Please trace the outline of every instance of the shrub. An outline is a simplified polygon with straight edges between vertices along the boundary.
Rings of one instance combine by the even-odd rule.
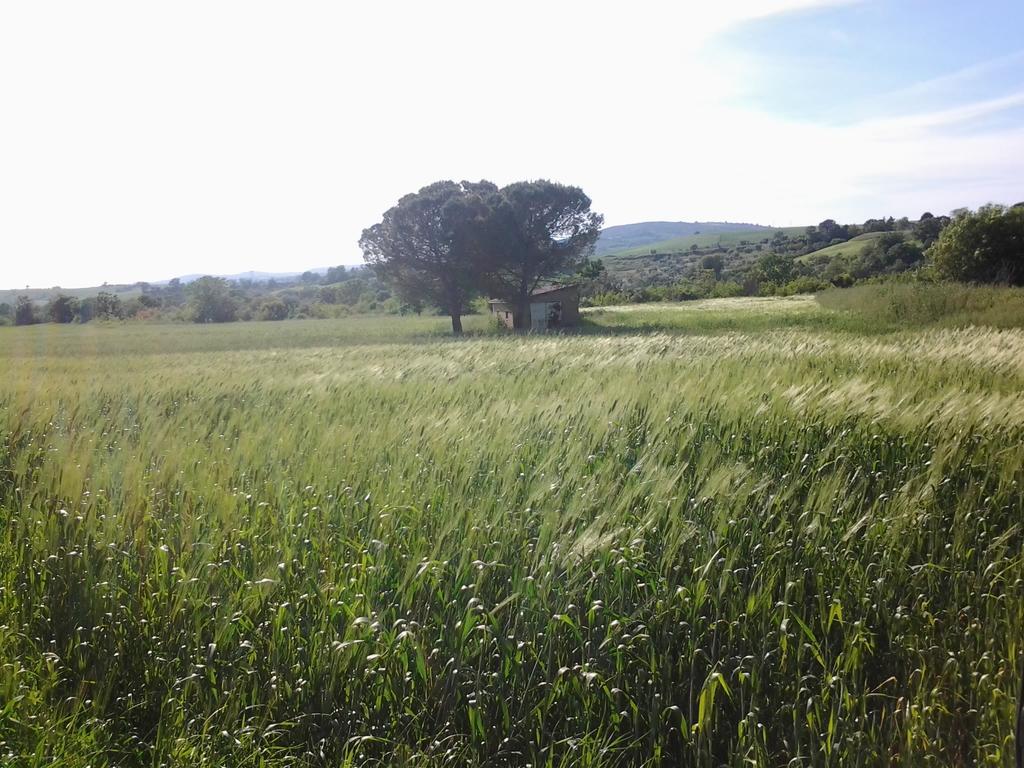
[[[18,296],[15,308],[14,317],[15,325],[29,325],[37,322],[35,315],[33,304],[29,296]]]
[[[948,279],[972,282],[1024,285],[1024,208],[987,205],[975,212],[963,211],[943,230],[935,244],[929,250],[929,254],[939,274]]]
[[[64,294],[60,294],[49,301],[46,310],[46,314],[53,323],[71,323],[75,318],[78,307],[78,299]]]

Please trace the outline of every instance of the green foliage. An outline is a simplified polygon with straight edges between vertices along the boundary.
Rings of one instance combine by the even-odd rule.
[[[14,317],[15,325],[30,325],[36,322],[35,312],[33,303],[28,296],[19,296],[17,299],[14,312]]]
[[[123,307],[120,298],[116,295],[101,291],[96,297],[95,308],[95,316],[99,319],[105,320],[122,319],[124,315]]]
[[[935,244],[928,250],[939,276],[954,280],[985,283],[1004,283],[1012,285],[1024,285],[1024,208],[987,205],[974,212],[961,211],[942,232]]]
[[[725,260],[720,253],[705,255],[700,262],[701,269],[712,271],[716,280],[720,280],[725,266]]]
[[[578,277],[584,280],[596,280],[605,276],[608,273],[601,259],[591,259],[587,258],[581,264],[577,270]]]
[[[936,217],[929,212],[925,212],[914,226],[913,231],[915,239],[919,241],[925,249],[931,246],[938,238],[942,231],[950,222],[950,218],[946,216]]]
[[[856,258],[837,264],[858,278],[865,278],[883,274],[900,273],[918,264],[923,258],[922,248],[915,243],[908,241],[902,232],[884,232],[867,243]]]
[[[213,323],[230,322],[235,320],[238,308],[235,300],[230,294],[230,284],[222,278],[206,276],[191,283],[187,288],[189,318],[195,323]]]
[[[472,226],[489,213],[489,196],[497,192],[497,186],[487,181],[457,183],[442,180],[405,196],[383,215],[382,221],[363,231],[359,244],[367,262],[378,275],[390,283],[406,301],[433,303],[451,317],[453,333],[462,333],[461,316],[480,288],[482,257],[481,245],[477,240],[478,228]]]
[[[267,321],[278,321],[286,319],[289,313],[288,305],[279,298],[274,297],[264,299],[257,305],[256,314],[256,319]]]
[[[784,284],[794,277],[796,270],[794,257],[779,253],[768,253],[761,257],[757,263],[758,273],[763,280],[777,284]]]
[[[591,200],[580,188],[543,180],[511,183],[489,197],[485,216],[478,230],[483,261],[482,285],[492,297],[508,301],[514,308],[514,324],[517,329],[526,328],[529,295],[543,283],[578,271],[592,253],[604,218],[591,210]]]
[[[591,336],[443,339],[445,319],[413,317],[167,328],[144,324],[49,326],[0,330],[0,731],[0,754],[13,766],[414,766],[845,765],[958,765],[1010,763],[1024,611],[1024,402],[1024,331],[924,329],[868,338],[839,325],[848,316],[800,299],[736,299],[589,311]]]
[[[57,294],[48,304],[46,308],[45,313],[51,322],[58,323],[69,323],[74,321],[78,310],[78,300],[65,294]]]
[[[124,308],[120,299],[117,295],[104,291],[100,291],[92,302],[92,317],[99,320],[115,320],[124,318]]]

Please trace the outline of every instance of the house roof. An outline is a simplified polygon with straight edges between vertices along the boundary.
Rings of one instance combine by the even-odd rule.
[[[530,298],[540,297],[549,294],[571,289],[575,289],[580,286],[575,283],[562,285],[548,286],[534,291],[530,294]],[[511,302],[500,299],[490,299],[488,304],[506,304]]]

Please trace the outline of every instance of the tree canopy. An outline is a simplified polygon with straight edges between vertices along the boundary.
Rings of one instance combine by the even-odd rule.
[[[48,302],[46,313],[52,323],[70,323],[74,321],[78,308],[78,300],[71,296],[64,294],[59,294]]]
[[[929,253],[937,272],[943,277],[967,282],[1006,283],[1012,285],[1024,285],[1024,208],[987,205],[974,212],[960,211],[942,231]]]
[[[429,302],[439,307],[451,318],[453,333],[462,333],[461,317],[470,301],[480,289],[479,280],[480,255],[474,222],[487,214],[486,198],[498,191],[496,185],[483,180],[479,182],[439,181],[401,198],[397,204],[384,213],[382,221],[365,230],[360,240],[360,246],[367,261],[380,277],[392,284],[401,296],[411,303]]]
[[[477,227],[483,245],[480,250],[485,256],[483,283],[493,296],[509,302],[517,309],[513,314],[515,328],[521,329],[525,327],[530,294],[543,282],[576,271],[593,252],[604,218],[591,210],[591,199],[578,187],[564,185],[545,180],[512,183],[489,197],[487,216]]]
[[[237,306],[234,299],[231,295],[229,283],[222,278],[205,276],[190,284],[186,289],[189,296],[189,314],[195,323],[229,322],[234,320],[237,312]]]
[[[604,219],[590,210],[591,200],[578,188],[543,180],[511,184],[501,189],[489,182],[438,182],[406,196],[384,214],[382,221],[364,231],[360,242],[366,261],[410,303],[433,303],[451,317],[454,334],[462,333],[461,316],[472,298],[484,292],[514,304],[515,327],[525,327],[529,296],[542,282],[575,272],[591,254]]]
[[[30,325],[36,322],[34,307],[32,301],[28,296],[23,295],[17,297],[14,315],[16,325]]]

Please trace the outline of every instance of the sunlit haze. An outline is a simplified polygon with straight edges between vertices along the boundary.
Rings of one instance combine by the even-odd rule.
[[[648,220],[715,220],[787,225],[919,214],[1024,198],[1024,6],[1017,0],[982,2],[825,2],[605,3],[532,1],[515,3],[10,2],[0,8],[0,287],[68,287],[250,270],[287,271],[360,262],[358,235],[399,197],[437,179],[550,179],[582,186],[611,225]]]

